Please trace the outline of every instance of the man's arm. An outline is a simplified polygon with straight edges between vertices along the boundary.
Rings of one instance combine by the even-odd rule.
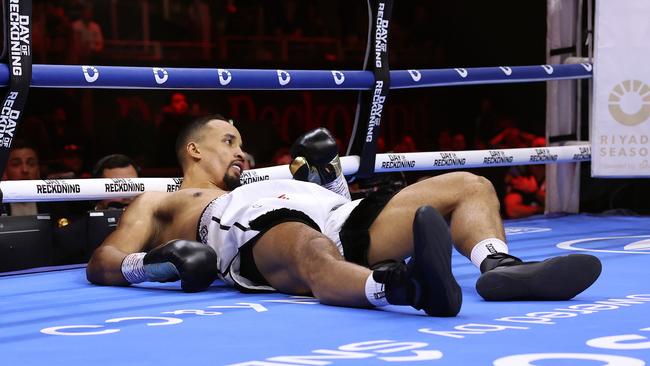
[[[92,283],[104,285],[128,285],[121,271],[121,266],[125,257],[129,254],[143,251],[152,240],[155,232],[155,227],[153,203],[150,199],[149,194],[145,193],[134,200],[123,214],[115,231],[109,235],[93,254],[86,269],[87,280]]]

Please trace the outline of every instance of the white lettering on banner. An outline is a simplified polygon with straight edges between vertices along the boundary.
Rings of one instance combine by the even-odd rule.
[[[99,71],[96,67],[92,66],[82,66],[82,71],[84,75],[85,80],[89,83],[92,83],[98,80],[99,76]]]
[[[644,41],[650,37],[650,30],[645,19],[634,15],[650,13],[650,3],[646,0],[628,0],[621,2],[602,1],[596,14],[595,55],[593,73],[593,94],[591,132],[591,141],[594,152],[591,168],[592,176],[599,177],[650,177],[650,144],[647,139],[650,134],[650,72],[645,61],[650,57],[650,44]]]
[[[168,79],[168,72],[163,68],[153,67],[152,69],[153,73],[156,83],[160,85],[165,83]]]
[[[375,66],[380,69],[382,66],[381,54],[387,52],[387,41],[389,21],[383,19],[385,4],[382,2],[378,4],[378,8],[376,24],[375,39]]]
[[[277,73],[279,84],[283,86],[289,84],[291,77],[289,73],[285,71],[281,70],[277,70]]]
[[[564,308],[557,308],[552,311],[536,312],[528,313],[522,316],[507,316],[494,319],[495,322],[503,322],[530,325],[540,325],[547,326],[556,324],[555,319],[573,318],[580,315],[593,314],[602,311],[616,310],[627,306],[643,304],[650,302],[650,294],[635,294],[626,296],[624,299],[611,299],[599,301],[592,303],[571,305]],[[471,323],[454,326],[452,330],[440,330],[429,328],[420,328],[418,331],[422,333],[460,339],[464,338],[469,335],[480,335],[492,332],[503,331],[512,329],[517,330],[523,330],[530,329],[530,326],[493,324],[479,324]]]
[[[230,71],[226,69],[217,69],[218,77],[220,85],[224,86],[228,85],[231,81],[232,79],[232,75]]]
[[[370,112],[369,121],[367,129],[366,142],[370,142],[373,141],[374,128],[380,126],[382,114],[386,97],[381,95],[383,87],[383,81],[377,80],[375,83],[375,87],[372,100],[372,104]]]
[[[333,77],[334,81],[336,85],[340,85],[344,83],[345,79],[345,74],[340,71],[332,70],[331,73]]]
[[[509,67],[499,67],[503,72],[506,76],[508,76],[512,75],[512,69]]]
[[[454,69],[462,78],[466,78],[468,75],[468,71],[466,69],[462,68],[456,68]]]
[[[588,360],[605,362],[604,366],[641,366],[646,365],[644,361],[635,358],[620,356],[601,354],[579,353],[535,353],[533,354],[525,354],[508,356],[495,360],[493,364],[495,366],[535,366],[534,361],[553,360]]]
[[[12,109],[15,102],[19,95],[18,91],[13,91],[8,93],[1,110],[0,115],[0,146],[8,148],[11,146],[11,142],[14,136],[15,128],[21,113],[21,111]]]
[[[20,3],[16,0],[11,0],[9,7],[9,50],[11,61],[12,75],[16,76],[20,76],[23,74],[22,65],[23,56],[31,56],[31,47],[29,41],[30,32],[28,27],[30,23],[30,17],[26,15],[20,15]]]
[[[443,358],[443,353],[438,350],[434,350],[420,349],[429,346],[427,343],[421,342],[398,341],[386,340],[374,340],[349,344],[340,346],[336,349],[318,349],[311,351],[311,354],[305,355],[276,356],[261,360],[248,361],[229,365],[230,366],[248,366],[293,365],[297,364],[302,365],[314,365],[318,366],[331,364],[331,360],[349,360],[374,358],[388,362],[408,362],[429,361]],[[385,355],[404,352],[411,351],[405,355],[391,356]]]
[[[593,68],[592,64],[588,63],[581,63],[581,65],[586,71],[590,72],[594,69]]]
[[[407,71],[413,80],[415,82],[419,82],[421,79],[421,73],[417,70],[407,70]]]

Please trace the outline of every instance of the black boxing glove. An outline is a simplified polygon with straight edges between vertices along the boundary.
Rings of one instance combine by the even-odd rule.
[[[132,284],[146,281],[167,282],[181,280],[181,288],[186,292],[197,292],[202,291],[209,287],[218,276],[217,255],[211,247],[198,242],[186,240],[173,240],[146,253],[134,253],[127,256],[122,263],[121,267],[124,278]]]
[[[297,180],[310,182],[318,184],[349,199],[350,195],[347,183],[343,174],[340,161],[338,154],[338,147],[334,138],[328,130],[321,127],[308,132],[297,138],[291,147],[291,155],[293,159],[289,167],[293,178]]]

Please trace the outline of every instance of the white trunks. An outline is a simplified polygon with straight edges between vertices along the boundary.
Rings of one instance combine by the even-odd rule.
[[[247,243],[277,224],[288,221],[301,221],[320,231],[331,239],[337,246],[342,255],[344,254],[339,235],[342,226],[352,211],[362,200],[351,201],[316,184],[292,180],[270,180],[247,184],[217,198],[208,205],[201,216],[198,228],[198,239],[203,243],[210,246],[216,251],[218,258],[218,268],[222,278],[227,284],[246,290],[261,290],[274,291],[272,287],[258,283],[241,275],[240,249]]]

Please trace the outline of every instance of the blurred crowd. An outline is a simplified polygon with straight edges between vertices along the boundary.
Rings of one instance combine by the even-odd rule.
[[[33,4],[33,62],[53,64],[124,64],[124,55],[147,42],[160,43],[163,51],[145,54],[150,58],[128,58],[127,64],[151,65],[152,60],[171,66],[214,66],[215,61],[235,67],[272,65],[276,67],[359,69],[365,52],[368,25],[366,2],[289,0],[278,2],[243,0],[207,1],[53,0]],[[4,179],[77,178],[98,176],[96,165],[107,156],[122,156],[108,173],[129,176],[176,176],[180,174],[173,149],[176,133],[195,117],[209,113],[235,114],[232,103],[225,102],[224,94],[158,91],[41,90],[32,90],[27,112],[18,131]],[[449,151],[496,148],[511,148],[543,144],[544,107],[542,87],[532,87],[532,96],[518,91],[507,93],[487,88],[465,88],[464,95],[457,91],[418,91],[403,99],[396,98],[388,104],[397,106],[398,112],[416,105],[421,114],[413,114],[406,123],[400,113],[385,113],[378,152]],[[463,13],[458,7],[417,0],[406,6],[395,6],[391,27],[391,67],[448,67],[473,49],[461,43],[473,29],[458,26],[447,14]],[[248,164],[253,167],[287,164],[290,160],[289,147],[294,138],[309,128],[324,124],[322,115],[335,116],[343,109],[353,116],[357,95],[349,94],[345,102],[323,102],[315,108],[313,126],[299,120],[306,115],[291,116],[292,106],[278,111],[260,107],[256,116],[235,121],[248,143]],[[510,169],[496,169],[488,174],[504,203],[504,217],[518,217],[543,212],[544,194],[544,171],[536,167]],[[345,152],[353,120],[347,116],[328,126],[340,141],[341,155]],[[280,59],[272,52],[276,40],[289,40],[316,47],[289,51],[289,59]],[[495,52],[465,59],[462,66],[502,64]],[[397,186],[415,182],[421,174],[389,176]],[[40,211],[36,205],[17,205],[4,211],[13,214]],[[208,54],[184,52],[193,47],[211,49]],[[474,49],[481,51],[480,35],[475,35]],[[544,48],[543,37],[538,37],[535,50]],[[110,207],[109,203],[93,203],[92,208]],[[277,114],[288,115],[288,121],[278,122]],[[335,49],[320,46],[329,42],[337,44]],[[223,52],[224,40],[228,40],[229,52]],[[331,98],[315,93],[308,98]],[[258,92],[256,100],[269,97]],[[529,51],[533,59],[542,54]],[[503,57],[511,57],[503,50]],[[128,172],[119,170],[129,166]]]

